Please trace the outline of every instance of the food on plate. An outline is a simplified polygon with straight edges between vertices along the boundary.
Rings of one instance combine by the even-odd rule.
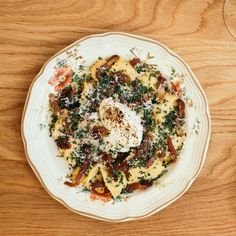
[[[82,186],[91,192],[91,199],[95,200],[100,199],[105,202],[119,197],[139,189],[143,190],[151,186],[163,175],[167,172],[167,166],[177,160],[184,143],[186,134],[185,127],[185,105],[182,89],[178,80],[172,80],[163,76],[156,65],[147,63],[136,57],[130,60],[125,60],[118,55],[114,55],[108,58],[99,58],[89,67],[81,66],[74,71],[70,65],[64,64],[57,67],[48,83],[54,87],[55,93],[49,94],[49,105],[51,114],[50,127],[50,134],[57,144],[60,155],[67,160],[73,170],[65,184],[71,187]]]

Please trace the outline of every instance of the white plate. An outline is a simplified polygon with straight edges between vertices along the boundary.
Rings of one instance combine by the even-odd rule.
[[[28,96],[25,105],[22,122],[22,134],[27,160],[43,186],[50,195],[71,210],[79,214],[102,220],[113,221],[124,221],[138,219],[148,216],[157,212],[169,205],[185,193],[199,173],[203,165],[206,156],[210,135],[210,117],[206,97],[199,83],[191,70],[185,62],[178,56],[163,45],[153,40],[146,38],[134,35],[122,33],[105,33],[107,34],[92,35],[79,40],[61,51],[48,60],[34,80],[29,90]],[[88,193],[79,191],[68,187],[63,184],[63,179],[68,172],[68,167],[64,160],[57,157],[57,150],[56,145],[52,139],[48,135],[48,127],[44,127],[48,116],[48,95],[52,90],[48,83],[48,79],[52,74],[57,61],[67,59],[73,68],[76,68],[82,61],[85,65],[89,65],[99,57],[108,57],[114,54],[118,54],[127,59],[132,58],[130,50],[132,48],[141,59],[146,59],[148,52],[155,57],[148,62],[151,63],[157,63],[161,72],[166,76],[170,76],[171,68],[174,67],[178,75],[184,79],[184,84],[187,94],[192,100],[193,106],[187,108],[187,136],[184,148],[178,161],[172,166],[167,175],[160,179],[160,185],[152,187],[144,191],[137,191],[126,201],[105,203],[98,201],[90,201]],[[81,55],[84,58],[74,59]]]

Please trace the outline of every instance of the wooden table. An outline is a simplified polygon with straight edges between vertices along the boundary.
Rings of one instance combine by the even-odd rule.
[[[223,17],[224,0],[190,0],[128,1],[124,0],[110,1],[75,0],[59,1],[8,1],[0,0],[0,7],[0,90],[0,159],[0,232],[5,235],[138,235],[236,235],[236,41],[226,27]],[[110,223],[99,221],[74,214],[50,197],[40,184],[27,162],[23,148],[20,131],[21,116],[27,92],[30,84],[44,63],[48,58],[74,41],[87,35],[110,31],[121,31],[141,35],[155,39],[168,46],[185,59],[198,78],[206,93],[209,102],[212,120],[212,135],[206,162],[199,176],[187,193],[174,203],[154,216],[142,220],[125,223]]]

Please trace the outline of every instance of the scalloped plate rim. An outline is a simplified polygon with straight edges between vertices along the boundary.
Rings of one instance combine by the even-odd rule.
[[[142,219],[154,214],[158,212],[166,207],[175,201],[183,195],[190,187],[199,174],[202,168],[205,161],[208,149],[210,139],[211,131],[211,122],[209,109],[206,96],[199,82],[194,74],[186,62],[179,56],[171,50],[161,43],[155,40],[141,36],[136,35],[122,32],[106,32],[108,33],[97,34],[93,34],[82,38],[74,42],[61,50],[49,58],[44,64],[36,76],[31,83],[29,88],[24,107],[22,115],[21,124],[21,134],[23,142],[26,158],[33,171],[44,188],[49,195],[56,200],[62,204],[68,209],[75,213],[95,219],[112,222],[120,222],[132,220]],[[27,142],[24,133],[24,124],[25,116],[31,94],[32,89],[36,81],[40,76],[50,61],[62,53],[78,44],[79,43],[88,39],[99,37],[105,37],[111,35],[122,35],[130,38],[134,38],[139,40],[144,41],[150,42],[157,45],[161,47],[171,55],[181,62],[186,68],[190,74],[193,81],[201,93],[205,104],[204,105],[205,111],[204,115],[206,116],[208,122],[207,126],[208,130],[205,143],[203,150],[200,164],[198,167],[198,169],[193,176],[188,182],[182,192],[167,202],[148,213],[148,214],[136,217],[134,216],[130,217],[126,217],[119,219],[111,219],[104,217],[99,216],[85,212],[79,211],[71,207],[62,199],[54,195],[45,185],[37,169],[32,162],[30,157],[27,151]]]

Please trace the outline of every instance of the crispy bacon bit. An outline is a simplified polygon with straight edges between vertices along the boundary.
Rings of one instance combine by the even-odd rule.
[[[133,59],[129,61],[132,67],[135,67],[136,65],[141,63],[141,60],[139,58],[135,57]]]
[[[70,187],[75,187],[75,184],[71,182],[67,181],[65,181],[64,184]]]
[[[152,156],[147,162],[145,166],[145,168],[149,168],[151,165],[152,167],[152,165],[156,159],[156,156]]]
[[[107,59],[106,63],[101,66],[100,69],[101,70],[106,70],[110,68],[113,64],[119,60],[120,56],[116,55],[115,55],[111,56],[111,57]]]
[[[106,74],[105,71],[111,67],[115,62],[119,60],[120,56],[116,55],[115,55],[111,56],[111,57],[107,59],[106,63],[101,66],[96,72],[96,76],[99,80],[100,79]]]
[[[53,94],[49,94],[49,101],[51,109],[53,113],[53,114],[58,115],[61,113],[60,108],[58,104],[58,101],[55,95]]]
[[[96,71],[96,75],[97,79],[100,79],[106,75],[106,73],[102,70],[100,68]]]
[[[139,189],[140,190],[144,190],[151,186],[152,186],[153,182],[152,181],[148,182],[147,182],[143,184],[139,183],[140,182],[134,183],[127,185],[126,189],[128,192],[132,192]]]
[[[91,132],[92,137],[96,139],[100,137],[104,137],[108,136],[109,132],[104,126],[95,125],[92,129],[92,134]]]
[[[119,60],[120,57],[118,55],[115,55],[111,56],[111,57],[107,59],[106,63],[101,66],[100,69],[100,70],[104,70],[102,71],[109,69],[115,62]]]
[[[156,149],[153,155],[147,162],[145,166],[147,168],[148,168],[153,165],[153,164],[157,158],[160,158],[161,159],[165,157],[166,155],[166,150],[162,149]]]
[[[66,137],[64,137],[60,136],[56,141],[58,147],[62,149],[70,149],[71,148],[71,144],[69,142],[69,137],[64,136]]]
[[[127,152],[118,152],[117,155],[116,160],[118,160],[122,161],[127,157],[129,156],[130,152],[131,151]]]
[[[124,160],[119,167],[119,169],[123,171],[127,179],[128,178],[129,178],[130,175],[129,170],[129,165],[127,161],[128,160]]]
[[[178,110],[177,114],[178,118],[183,119],[185,116],[185,104],[182,99],[178,98],[180,99],[177,100]]]
[[[80,182],[80,181],[88,169],[90,165],[90,164],[89,160],[86,159],[83,164],[80,168],[76,176],[74,181],[73,182],[65,181],[64,184],[70,187],[74,187],[78,185]]]
[[[79,170],[79,171],[75,178],[75,185],[77,185],[81,182],[80,181],[88,169],[89,169],[90,163],[88,159],[86,159],[83,164]]]
[[[123,159],[117,160],[119,159],[114,160],[112,157],[112,155],[105,152],[102,152],[97,155],[102,159],[104,163],[107,168],[109,174],[112,175],[113,173],[113,171],[123,171],[127,178],[128,176],[129,178],[129,165],[127,161]],[[117,177],[113,177],[115,181],[117,181]],[[118,156],[117,158],[119,158]]]
[[[125,161],[125,159],[129,154],[131,152],[121,153],[123,152],[118,152],[117,156],[115,160],[112,164],[113,170],[118,170],[123,171],[127,178],[129,177],[129,165],[126,159]]]
[[[113,170],[113,166],[112,164],[114,160],[113,161],[112,155],[102,151],[102,153],[101,151],[98,155],[99,159],[100,157],[108,169],[109,173],[110,172]]]
[[[171,162],[175,162],[177,158],[177,153],[173,144],[172,139],[171,137],[167,137],[167,146],[168,150],[170,153],[172,157],[172,158]]]
[[[157,78],[160,83],[160,84],[164,84],[166,81],[166,79],[161,75],[159,75],[158,78]]]
[[[113,161],[112,155],[105,152],[100,152],[99,155],[101,158],[101,159],[105,161],[105,162],[112,163]]]
[[[156,88],[158,89],[160,85],[165,83],[166,81],[166,79],[161,75],[160,74],[157,78]]]
[[[131,81],[131,80],[130,76],[121,72],[117,72],[113,73],[114,72],[110,73],[110,76],[118,80],[119,83],[127,83]]]

